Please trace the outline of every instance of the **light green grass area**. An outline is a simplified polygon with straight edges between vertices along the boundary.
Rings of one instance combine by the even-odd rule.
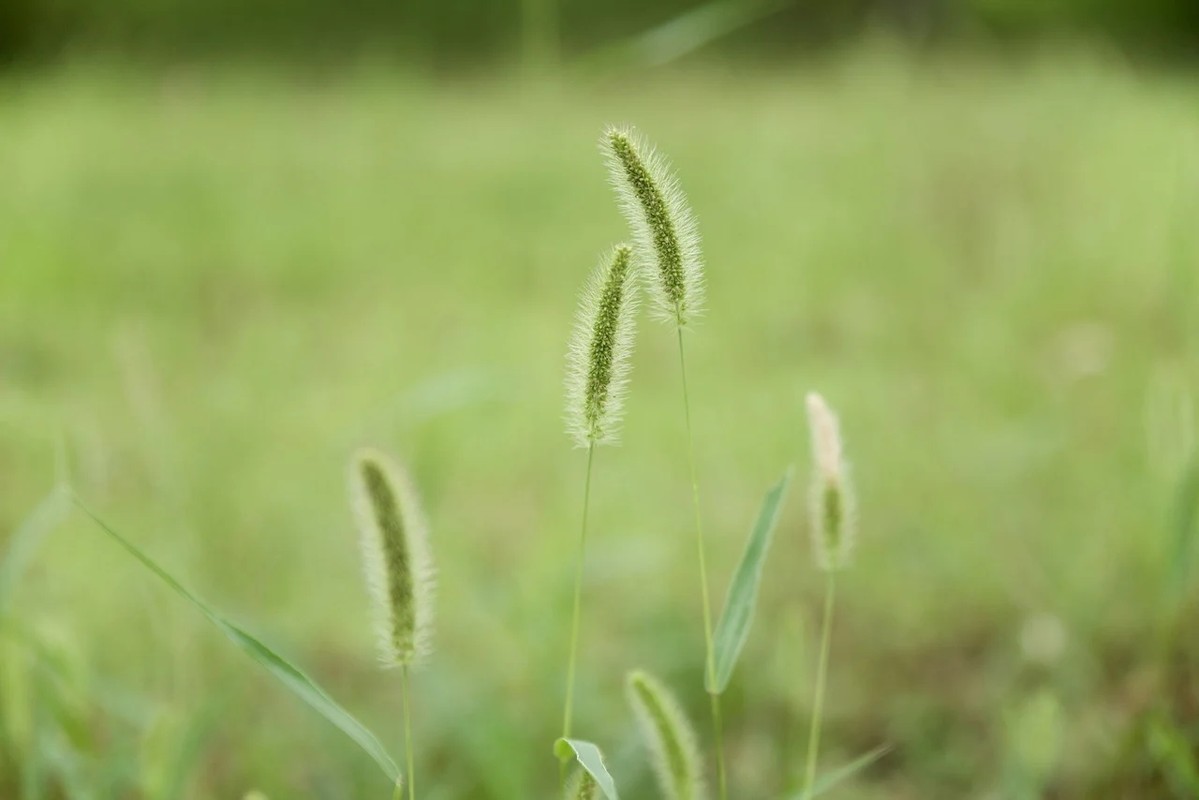
[[[440,576],[436,653],[411,679],[423,799],[553,797],[585,452],[573,449],[562,424],[563,367],[577,293],[601,250],[626,237],[596,144],[605,123],[633,122],[669,154],[700,222],[707,264],[708,310],[686,347],[710,575],[719,605],[763,493],[791,462],[800,466],[766,569],[757,622],[723,703],[733,797],[778,798],[802,776],[824,582],[810,555],[802,486],[810,472],[802,394],[816,388],[838,409],[859,497],[860,537],[853,568],[840,576],[820,762],[829,770],[884,742],[892,752],[831,798],[1184,797],[1194,775],[1196,608],[1174,499],[1193,440],[1199,331],[1199,82],[1075,55],[1002,64],[947,60],[923,64],[874,50],[802,68],[710,68],[525,86],[499,79],[433,82],[373,71],[320,80],[201,70],[152,79],[131,71],[73,69],[0,81],[0,542],[55,482],[55,442],[63,440],[76,490],[117,527],[226,612],[301,664],[400,753],[402,725],[397,677],[377,670],[346,490],[346,464],[355,445],[372,443],[404,455],[422,489]],[[0,797],[201,797],[387,797],[390,789],[367,758],[292,698],[78,514],[49,533],[12,597],[0,658]],[[622,691],[625,672],[641,666],[667,679],[710,747],[690,496],[673,329],[642,319],[621,446],[596,451],[574,731],[604,746],[624,798],[655,796]]]

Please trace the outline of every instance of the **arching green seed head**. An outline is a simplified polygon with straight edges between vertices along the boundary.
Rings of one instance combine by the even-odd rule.
[[[378,451],[364,449],[356,453],[351,462],[350,486],[352,505],[359,532],[366,583],[371,596],[380,661],[387,667],[413,665],[428,653],[432,625],[433,569],[427,541],[427,530],[416,493],[402,468],[394,461]]]
[[[702,309],[704,289],[701,247],[695,218],[666,159],[657,153],[630,127],[613,127],[605,131],[602,143],[620,206],[633,232],[638,265],[644,269],[658,316],[682,326],[689,323]]]
[[[583,293],[568,353],[567,384],[567,429],[580,447],[616,441],[630,371],[637,303],[631,249],[623,244],[615,247],[601,259]]]
[[[634,711],[651,753],[652,761],[662,794],[669,800],[701,800],[706,796],[702,776],[702,766],[693,729],[675,698],[661,682],[646,672],[638,670],[628,674],[626,684],[628,700]]]
[[[809,393],[806,400],[812,443],[814,468],[809,500],[811,533],[814,557],[824,571],[836,571],[848,565],[856,537],[856,521],[853,492],[842,450],[842,445],[837,418],[818,393]]]
[[[565,800],[600,800],[601,794],[597,783],[586,770],[579,768],[567,784],[564,794]]]

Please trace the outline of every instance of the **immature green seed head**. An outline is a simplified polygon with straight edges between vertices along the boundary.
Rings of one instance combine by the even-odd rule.
[[[654,306],[659,316],[680,326],[688,324],[702,309],[704,290],[702,257],[696,220],[666,159],[654,151],[631,127],[612,127],[605,131],[601,145],[606,155],[612,182],[616,190],[620,207],[634,233],[635,253],[639,266],[644,268]]]
[[[818,393],[808,393],[806,401],[811,435],[814,466],[809,502],[811,519],[810,524],[814,554],[819,566],[826,571],[835,571],[847,567],[856,536],[856,520],[852,488],[848,475],[848,467],[844,459],[837,417]]]
[[[567,424],[569,433],[581,447],[614,442],[617,436],[628,380],[635,327],[637,301],[630,247],[620,244],[602,258],[583,293],[568,353],[567,386]]]
[[[427,530],[415,491],[403,468],[381,452],[363,448],[352,459],[350,481],[352,505],[359,532],[366,582],[372,601],[380,659],[386,667],[413,665],[428,653],[432,625],[433,569],[427,541]]]
[[[600,800],[601,794],[597,783],[586,770],[579,768],[567,784],[564,794],[565,800]]]
[[[652,760],[662,794],[669,800],[702,800],[705,796],[702,774],[703,769],[692,727],[675,698],[659,680],[639,669],[628,674],[626,684],[628,700],[634,711],[651,752]]]

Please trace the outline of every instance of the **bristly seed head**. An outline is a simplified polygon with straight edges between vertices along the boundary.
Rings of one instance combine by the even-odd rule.
[[[856,535],[856,521],[853,493],[843,452],[837,417],[819,394],[812,392],[807,395],[806,402],[811,435],[814,469],[809,498],[810,522],[814,555],[821,569],[828,571],[836,571],[848,565]]]
[[[627,675],[627,695],[651,752],[652,760],[662,794],[669,800],[702,800],[705,796],[702,765],[693,730],[681,707],[666,687],[649,673],[638,670]]]
[[[358,527],[366,582],[372,601],[380,659],[385,667],[412,666],[428,653],[432,626],[434,581],[432,563],[427,540],[427,529],[415,490],[403,469],[394,461],[376,450],[362,449],[352,459],[350,481],[352,507]]]
[[[569,432],[580,447],[616,442],[631,364],[637,302],[630,247],[620,244],[602,258],[583,292],[568,352],[567,387],[567,424]]]
[[[580,767],[568,783],[564,794],[565,800],[598,800],[601,796],[598,784],[586,770]]]
[[[658,316],[681,326],[688,324],[702,309],[704,290],[702,256],[696,220],[666,159],[655,151],[631,127],[613,127],[605,130],[602,145],[621,209],[634,234],[635,252],[639,266],[644,270]]]

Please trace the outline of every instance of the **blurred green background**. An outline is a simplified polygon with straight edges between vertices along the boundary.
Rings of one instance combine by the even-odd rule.
[[[819,388],[839,410],[860,496],[860,551],[840,587],[823,762],[830,769],[883,742],[893,750],[835,798],[1199,797],[1199,641],[1195,633],[1196,385],[1199,380],[1199,81],[1192,63],[1199,19],[1194,0],[744,2],[282,2],[4,0],[0,16],[0,352],[0,798],[93,798],[388,797],[372,763],[275,683],[80,516],[38,503],[63,474],[90,504],[203,595],[296,660],[401,753],[398,680],[376,668],[344,482],[354,446],[372,442],[406,457],[424,493],[440,570],[437,651],[414,682],[420,794],[427,799],[552,797],[583,458],[562,432],[562,370],[577,293],[600,251],[626,235],[595,145],[606,123],[633,122],[671,156],[700,221],[708,264],[709,312],[688,342],[699,473],[717,597],[726,585],[763,492],[791,462],[800,468],[766,572],[757,623],[725,704],[734,798],[782,798],[794,786],[805,746],[822,586],[809,552],[802,485],[809,475],[802,392]],[[669,680],[708,740],[686,458],[673,332],[647,319],[641,323],[623,444],[597,454],[576,730],[604,746],[627,798],[656,796],[621,690],[625,670],[645,666]]]

